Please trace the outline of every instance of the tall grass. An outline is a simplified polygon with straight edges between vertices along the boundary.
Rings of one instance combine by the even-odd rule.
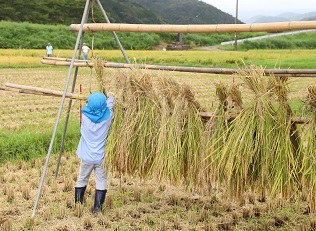
[[[238,48],[242,50],[263,49],[313,49],[316,47],[316,43],[315,39],[313,39],[315,36],[315,32],[310,32],[312,33],[303,33],[295,35],[282,36],[277,38],[273,38],[265,39],[254,41],[244,41],[246,42],[240,44]]]
[[[70,32],[68,26],[62,25],[52,25],[34,24],[26,22],[21,23],[4,21],[0,21],[0,30],[2,31],[0,39],[0,48],[5,49],[45,49],[47,42],[51,42],[55,49],[73,49],[76,39],[76,33]],[[314,33],[305,33],[268,39],[257,41],[248,41],[238,46],[240,50],[263,49],[314,49],[316,45]],[[176,42],[178,36],[174,33],[139,33],[117,32],[118,36],[123,46],[127,50],[149,50],[160,44]],[[194,47],[201,46],[211,46],[218,45],[222,42],[234,40],[234,33],[220,33],[214,34],[198,33],[196,34],[184,34],[184,42]],[[105,50],[119,49],[111,32],[100,32],[94,34],[94,49]],[[241,39],[267,34],[262,32],[238,33],[238,38]],[[86,33],[85,40],[88,44],[92,44],[92,37],[91,33]],[[234,49],[231,45],[223,49]]]
[[[9,49],[16,49],[20,48],[29,49],[45,49],[47,42],[51,42],[55,50],[56,49],[73,49],[76,39],[77,34],[69,31],[69,27],[64,25],[52,25],[34,24],[26,22],[21,23],[4,21],[0,21],[0,28],[2,32],[0,39],[0,48]],[[117,32],[117,34],[123,46],[126,50],[149,50],[162,43],[171,43],[177,41],[177,35],[174,33],[139,33]],[[197,46],[216,45],[223,41],[232,40],[234,36],[232,33],[220,34],[184,34],[184,42],[193,46]],[[119,49],[119,48],[111,32],[100,32],[94,34],[94,49],[105,50]],[[86,33],[85,40],[88,44],[92,44],[92,33]],[[244,38],[253,36],[260,33],[241,33],[240,37]]]

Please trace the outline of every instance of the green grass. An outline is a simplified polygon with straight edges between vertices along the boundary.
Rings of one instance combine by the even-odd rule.
[[[309,69],[314,69],[315,65],[316,53],[312,50],[269,50],[229,51],[201,51],[197,50],[181,51],[144,51],[128,50],[126,53],[131,63],[163,65],[168,66],[190,66],[197,67],[220,68],[233,68],[242,67],[244,64],[260,66],[271,69],[276,68]],[[45,54],[43,50],[36,50],[32,49],[28,50],[10,49],[0,49],[0,68],[48,67],[45,65],[41,64],[41,59]],[[126,63],[126,62],[120,50],[94,50],[93,52],[94,56],[108,61]],[[71,58],[73,54],[73,50],[61,50],[55,49],[54,56],[65,58]],[[90,59],[92,56],[92,52],[90,52]]]
[[[46,154],[51,141],[53,129],[44,129],[40,132],[34,129],[31,124],[29,125],[25,124],[23,129],[18,130],[20,131],[9,132],[1,129],[0,138],[0,165],[8,161],[13,161],[13,162],[21,160],[26,161]],[[72,151],[76,149],[80,136],[80,134],[78,122],[76,123],[69,122],[67,130],[65,146],[64,147],[64,151]],[[61,143],[64,121],[61,121],[56,136],[53,148],[53,153],[59,153],[59,147],[60,146],[56,145]]]

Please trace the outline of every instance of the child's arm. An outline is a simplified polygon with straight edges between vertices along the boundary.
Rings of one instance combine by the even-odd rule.
[[[111,112],[112,110],[113,112],[114,101],[115,103],[114,94],[115,93],[109,92],[107,95],[107,106]]]

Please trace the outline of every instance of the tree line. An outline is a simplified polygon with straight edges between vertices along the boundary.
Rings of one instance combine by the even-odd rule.
[[[234,17],[204,2],[196,0],[163,0],[159,1],[143,0],[100,0],[101,3],[111,22],[116,23],[149,24],[159,24],[163,23],[174,24],[207,24],[230,23],[235,23]],[[80,23],[85,5],[85,0],[29,0],[20,0],[8,1],[0,0],[0,20],[19,22],[28,22],[40,24],[59,24],[68,25],[74,23]],[[90,12],[89,22],[105,22],[102,12],[93,0]]]

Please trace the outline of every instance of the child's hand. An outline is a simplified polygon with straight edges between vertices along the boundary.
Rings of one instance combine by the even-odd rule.
[[[115,97],[115,96],[113,92],[108,92],[107,97]]]

